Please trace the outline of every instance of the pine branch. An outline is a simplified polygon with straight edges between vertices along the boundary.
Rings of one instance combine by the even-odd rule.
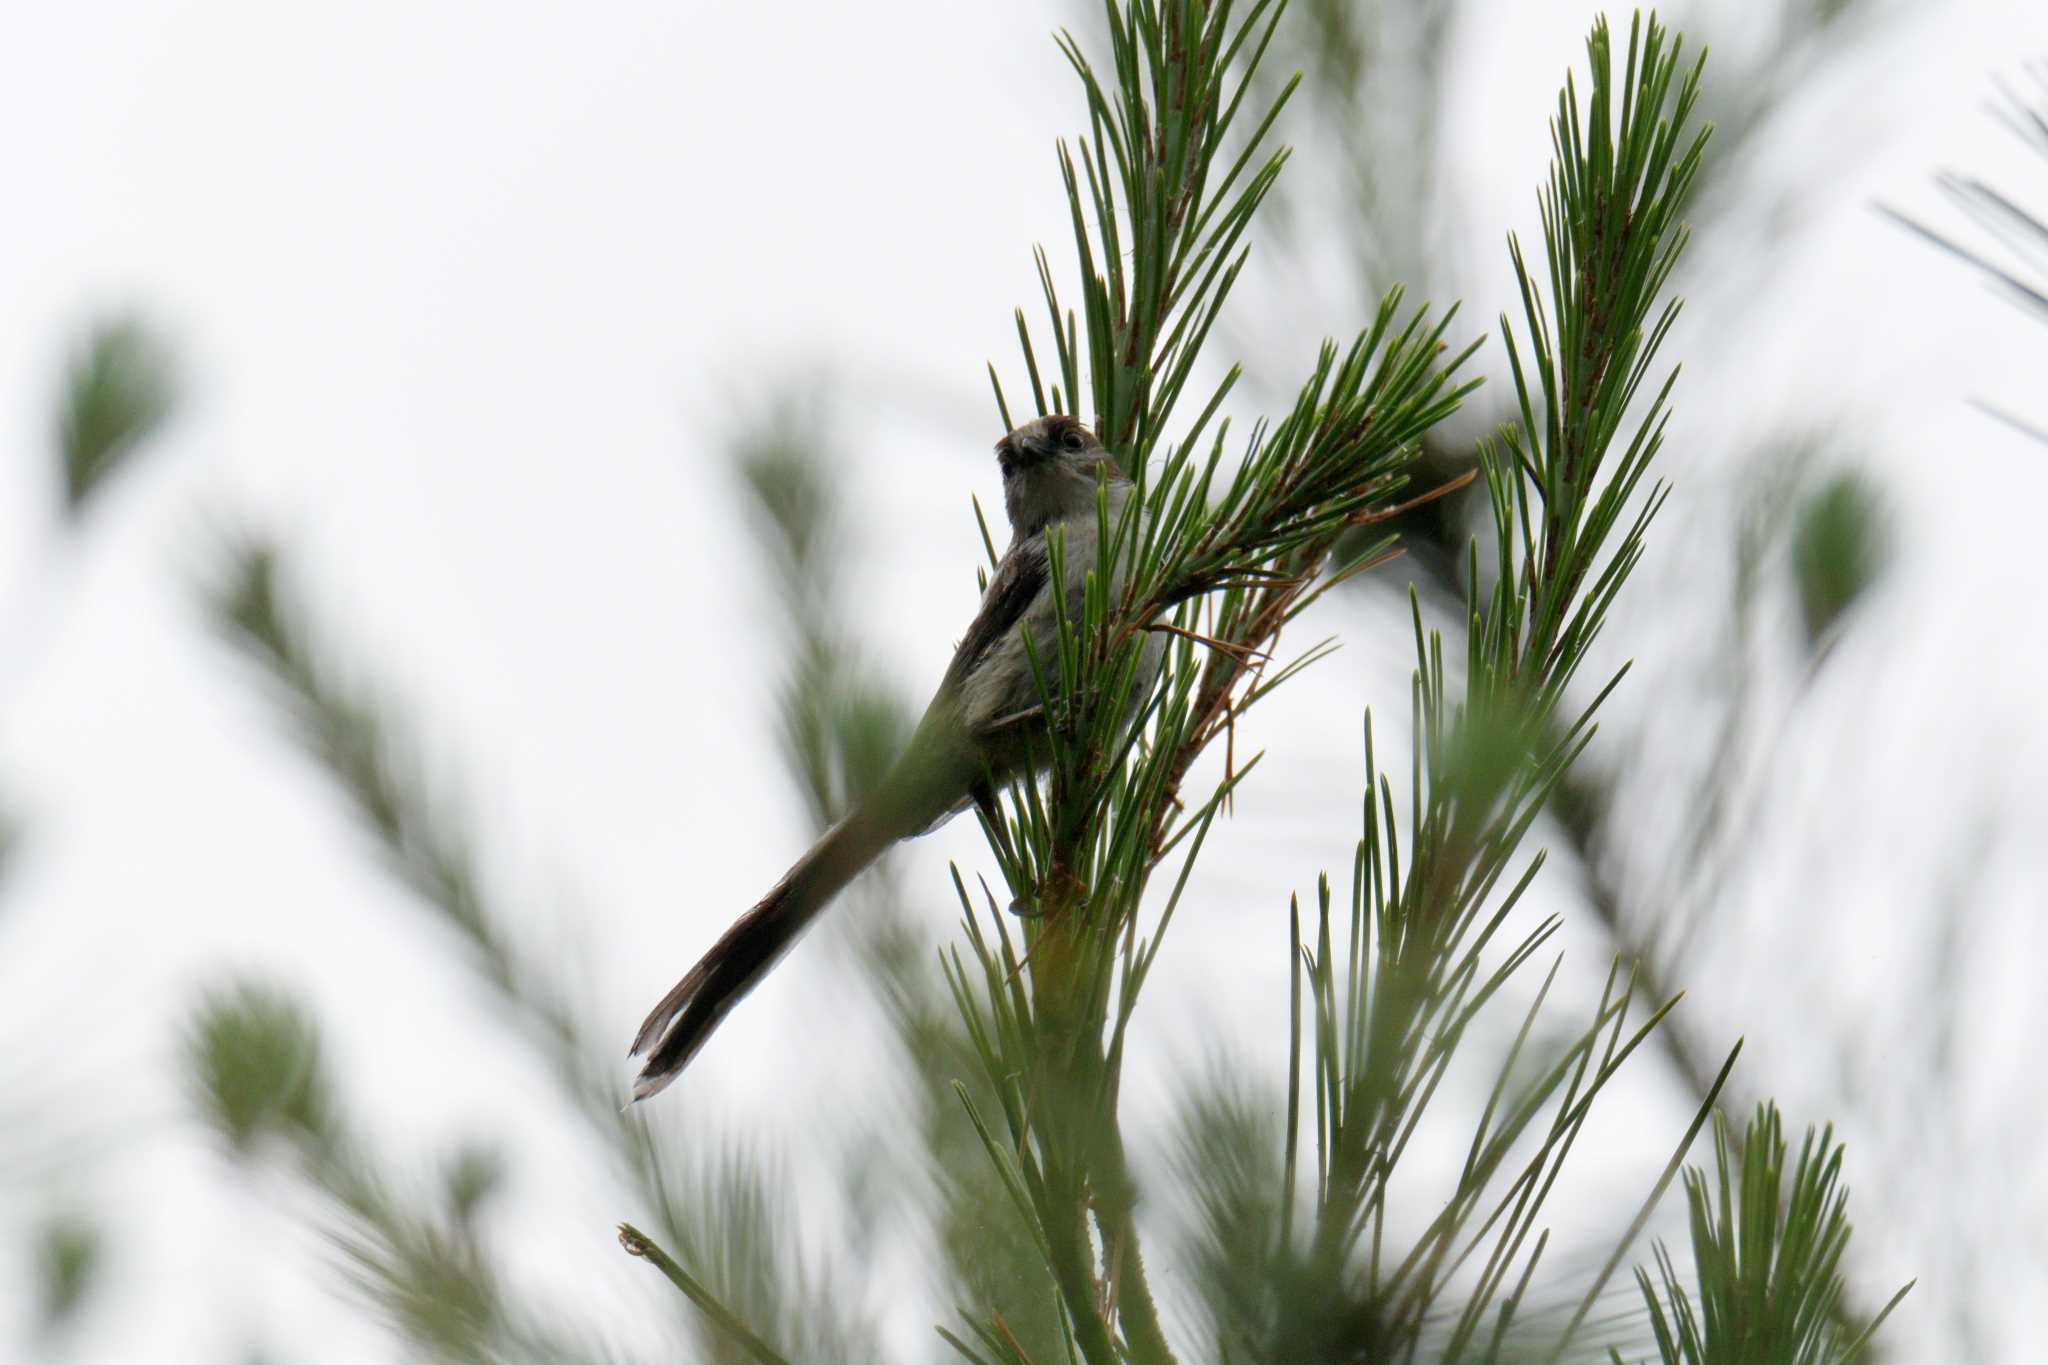
[[[1518,1079],[1518,1060],[1549,991],[1540,990],[1498,1075],[1454,1188],[1419,1237],[1397,1246],[1389,1223],[1390,1185],[1468,1027],[1546,943],[1555,924],[1541,923],[1487,958],[1542,860],[1496,895],[1521,838],[1583,749],[1611,681],[1589,707],[1566,712],[1564,697],[1640,551],[1662,491],[1642,485],[1661,443],[1670,383],[1649,387],[1650,368],[1676,307],[1658,300],[1685,236],[1676,215],[1696,175],[1704,136],[1683,131],[1699,87],[1656,22],[1632,28],[1626,65],[1617,76],[1604,24],[1588,44],[1593,82],[1584,108],[1568,82],[1553,128],[1558,159],[1543,201],[1547,275],[1534,277],[1516,246],[1529,350],[1503,317],[1521,421],[1483,451],[1498,570],[1482,598],[1476,561],[1466,576],[1464,698],[1452,701],[1442,644],[1416,614],[1415,749],[1406,837],[1398,837],[1393,790],[1367,740],[1367,818],[1354,869],[1348,931],[1339,932],[1328,882],[1321,886],[1313,940],[1294,944],[1306,971],[1298,1014],[1311,1040],[1315,1192],[1305,1246],[1290,1240],[1294,1141],[1289,1136],[1264,1305],[1235,1314],[1236,1330],[1273,1334],[1236,1343],[1264,1358],[1496,1358],[1525,1303],[1547,1243],[1535,1220],[1605,1084],[1663,1021],[1669,1002],[1630,1024],[1638,985],[1617,969],[1589,1021],[1534,1079]],[[1623,1239],[1547,1352],[1562,1358],[1628,1243]],[[1459,1282],[1461,1305],[1444,1318],[1435,1307]]]
[[[343,1119],[351,1110],[324,1069],[319,1031],[306,1011],[284,991],[248,981],[213,989],[197,1005],[184,1045],[195,1100],[237,1162],[247,1166],[274,1152],[285,1156],[295,1174],[319,1197],[338,1272],[393,1330],[432,1360],[470,1365],[507,1365],[511,1362],[597,1365],[617,1358],[552,1315],[531,1310],[510,1296],[478,1230],[479,1215],[498,1182],[499,1160],[491,1147],[469,1147],[446,1166],[438,1191],[400,1194],[369,1146]]]
[[[1047,784],[1013,787],[1004,813],[984,812],[998,865],[1017,903],[1033,907],[1020,957],[998,922],[999,953],[975,930],[983,987],[956,971],[956,987],[1018,1152],[1029,1211],[1085,1358],[1107,1359],[1112,1325],[1135,1360],[1170,1360],[1136,1239],[1135,1197],[1115,1109],[1124,1035],[1166,921],[1142,948],[1135,939],[1137,903],[1156,866],[1186,840],[1189,856],[1241,771],[1177,825],[1178,789],[1196,756],[1284,677],[1259,677],[1276,635],[1320,589],[1337,539],[1395,504],[1414,445],[1466,392],[1451,377],[1469,353],[1445,356],[1448,320],[1402,314],[1394,293],[1350,347],[1326,346],[1290,413],[1253,434],[1231,474],[1222,473],[1227,428],[1203,435],[1236,376],[1230,372],[1177,443],[1162,440],[1191,368],[1243,262],[1240,240],[1286,157],[1260,148],[1287,92],[1274,97],[1220,178],[1213,174],[1281,11],[1263,2],[1237,20],[1227,2],[1107,5],[1112,74],[1100,78],[1070,34],[1061,42],[1088,95],[1092,128],[1077,157],[1061,149],[1081,269],[1085,349],[1073,314],[1062,315],[1047,259],[1038,258],[1058,366],[1050,407],[1081,391],[1084,358],[1100,436],[1132,471],[1141,491],[1116,526],[1104,519],[1091,591],[1061,629],[1057,657],[1035,658],[1050,727]],[[1140,655],[1158,624],[1173,634],[1164,688],[1150,699],[1133,695]],[[1018,318],[1034,403],[1049,405],[1028,326]],[[1102,1237],[1101,1265],[1081,1230],[1091,1211]]]
[[[557,966],[529,957],[502,930],[510,917],[490,903],[475,852],[447,819],[447,808],[427,794],[389,707],[340,677],[313,627],[288,599],[283,551],[245,540],[212,586],[211,608],[228,635],[267,671],[300,739],[350,804],[395,874],[467,950],[468,958],[525,1035],[617,1167],[652,1211],[664,1235],[679,1244],[757,1256],[752,1274],[724,1278],[721,1289],[741,1296],[758,1321],[774,1324],[806,1347],[806,1359],[830,1359],[819,1343],[836,1342],[858,1360],[869,1333],[826,1282],[777,1257],[787,1242],[787,1211],[760,1194],[771,1186],[748,1157],[713,1166],[694,1156],[680,1166],[639,1114],[626,1114],[609,1048],[594,1048],[578,1022],[581,1014]],[[437,1232],[398,1219],[376,1166],[366,1157],[303,1167],[354,1222],[359,1284],[391,1304],[419,1294],[426,1303],[455,1290],[435,1283],[453,1271],[436,1258]],[[392,1324],[414,1339],[457,1330],[394,1307]],[[727,1342],[691,1309],[686,1319],[715,1357]],[[495,1320],[486,1315],[461,1328],[463,1342],[478,1343]],[[292,1131],[318,1135],[327,1127],[301,1122]],[[722,1206],[725,1226],[704,1221]]]
[[[111,476],[163,426],[177,406],[178,386],[166,347],[144,326],[132,317],[101,321],[88,333],[72,359],[60,393],[57,442],[66,514],[75,520]]]
[[[1724,1122],[1716,1125],[1717,1166],[1713,1185],[1697,1168],[1685,1174],[1698,1298],[1689,1293],[1667,1249],[1656,1248],[1657,1282],[1639,1268],[1635,1276],[1651,1317],[1658,1353],[1665,1365],[1839,1365],[1860,1358],[1875,1331],[1914,1286],[1906,1285],[1860,1330],[1844,1326],[1841,1262],[1852,1232],[1846,1214],[1847,1192],[1839,1186],[1844,1152],[1829,1129],[1807,1133],[1788,1187],[1780,1116],[1773,1105],[1760,1105],[1744,1136],[1739,1155]]]
[[[108,317],[95,322],[75,341],[54,396],[51,447],[61,502],[49,537],[26,562],[26,572],[9,587],[0,620],[0,715],[8,715],[47,661],[88,524],[83,515],[120,470],[134,464],[160,435],[180,400],[180,386],[167,344],[137,317]],[[111,1140],[65,1096],[37,1093],[51,1084],[51,1074],[34,1051],[7,1040],[14,1060],[0,1072],[0,1188],[26,1213],[30,1191],[46,1209],[20,1229],[34,1274],[37,1330],[46,1340],[78,1318],[101,1279],[109,1240],[100,1223],[76,1206],[50,1199],[64,1169]],[[6,930],[13,867],[27,836],[25,814],[8,798],[0,802],[0,931]],[[63,980],[87,969],[43,960],[35,968],[44,980]],[[75,1076],[61,1083],[67,1091],[78,1083]]]

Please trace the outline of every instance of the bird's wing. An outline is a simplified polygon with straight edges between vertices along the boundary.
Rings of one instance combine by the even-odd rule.
[[[1003,558],[984,595],[981,606],[956,650],[939,689],[939,697],[957,697],[967,678],[995,647],[1014,631],[1043,592],[1049,579],[1048,559],[1042,536],[1014,543]]]

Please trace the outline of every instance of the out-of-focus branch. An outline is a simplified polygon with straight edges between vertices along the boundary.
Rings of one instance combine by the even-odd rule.
[[[574,1102],[576,1110],[673,1242],[717,1254],[713,1283],[804,1349],[804,1359],[838,1359],[825,1346],[858,1360],[869,1332],[825,1278],[806,1273],[786,1252],[791,1220],[777,1184],[761,1177],[751,1154],[713,1165],[694,1154],[679,1167],[676,1154],[655,1138],[643,1115],[621,1112],[622,1088],[609,1051],[591,1043],[560,965],[527,955],[503,930],[510,918],[492,905],[474,850],[449,819],[447,804],[428,792],[399,725],[367,689],[344,681],[312,626],[284,589],[286,554],[276,547],[247,540],[235,546],[209,594],[212,611],[229,636],[265,669],[304,746],[350,804],[392,870],[466,950],[469,960]],[[414,1231],[385,1227],[372,1217],[381,1206],[369,1196],[386,1182],[365,1159],[361,1169],[308,1167],[345,1209],[382,1240],[371,1262],[383,1293],[431,1292],[437,1268],[405,1250]],[[682,1316],[712,1359],[725,1359],[733,1343],[692,1311]],[[392,1322],[418,1340],[415,1319],[399,1313]]]
[[[179,401],[179,385],[167,345],[135,316],[96,321],[76,342],[54,395],[51,449],[61,499],[53,539],[28,560],[24,579],[7,585],[0,611],[0,720],[4,720],[42,665],[69,586],[72,557],[80,547],[85,512],[116,472],[135,463],[161,433]],[[8,1054],[23,1060],[0,1071],[0,1187],[47,1191],[51,1175],[108,1139],[82,1129],[74,1107],[40,1091],[49,1083],[27,1049],[8,1048]],[[38,1320],[45,1339],[78,1316],[98,1280],[109,1238],[103,1227],[80,1208],[62,1206],[20,1231],[30,1239],[30,1258],[38,1280]],[[24,836],[24,823],[12,808],[0,808],[0,932],[15,927],[5,922],[11,868]],[[45,962],[36,965],[46,980],[61,976],[65,968]]]

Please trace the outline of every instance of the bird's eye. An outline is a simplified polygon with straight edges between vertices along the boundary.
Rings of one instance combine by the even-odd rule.
[[[1072,451],[1081,451],[1085,446],[1085,440],[1083,434],[1077,429],[1070,429],[1062,436],[1061,445],[1066,449]]]

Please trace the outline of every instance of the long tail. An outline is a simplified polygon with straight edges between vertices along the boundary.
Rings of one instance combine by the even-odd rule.
[[[859,809],[828,830],[758,904],[741,916],[651,1012],[634,1039],[631,1055],[650,1053],[633,1087],[633,1100],[644,1100],[663,1090],[693,1058],[736,1003],[752,990],[840,890],[895,840],[915,831],[867,806]]]

